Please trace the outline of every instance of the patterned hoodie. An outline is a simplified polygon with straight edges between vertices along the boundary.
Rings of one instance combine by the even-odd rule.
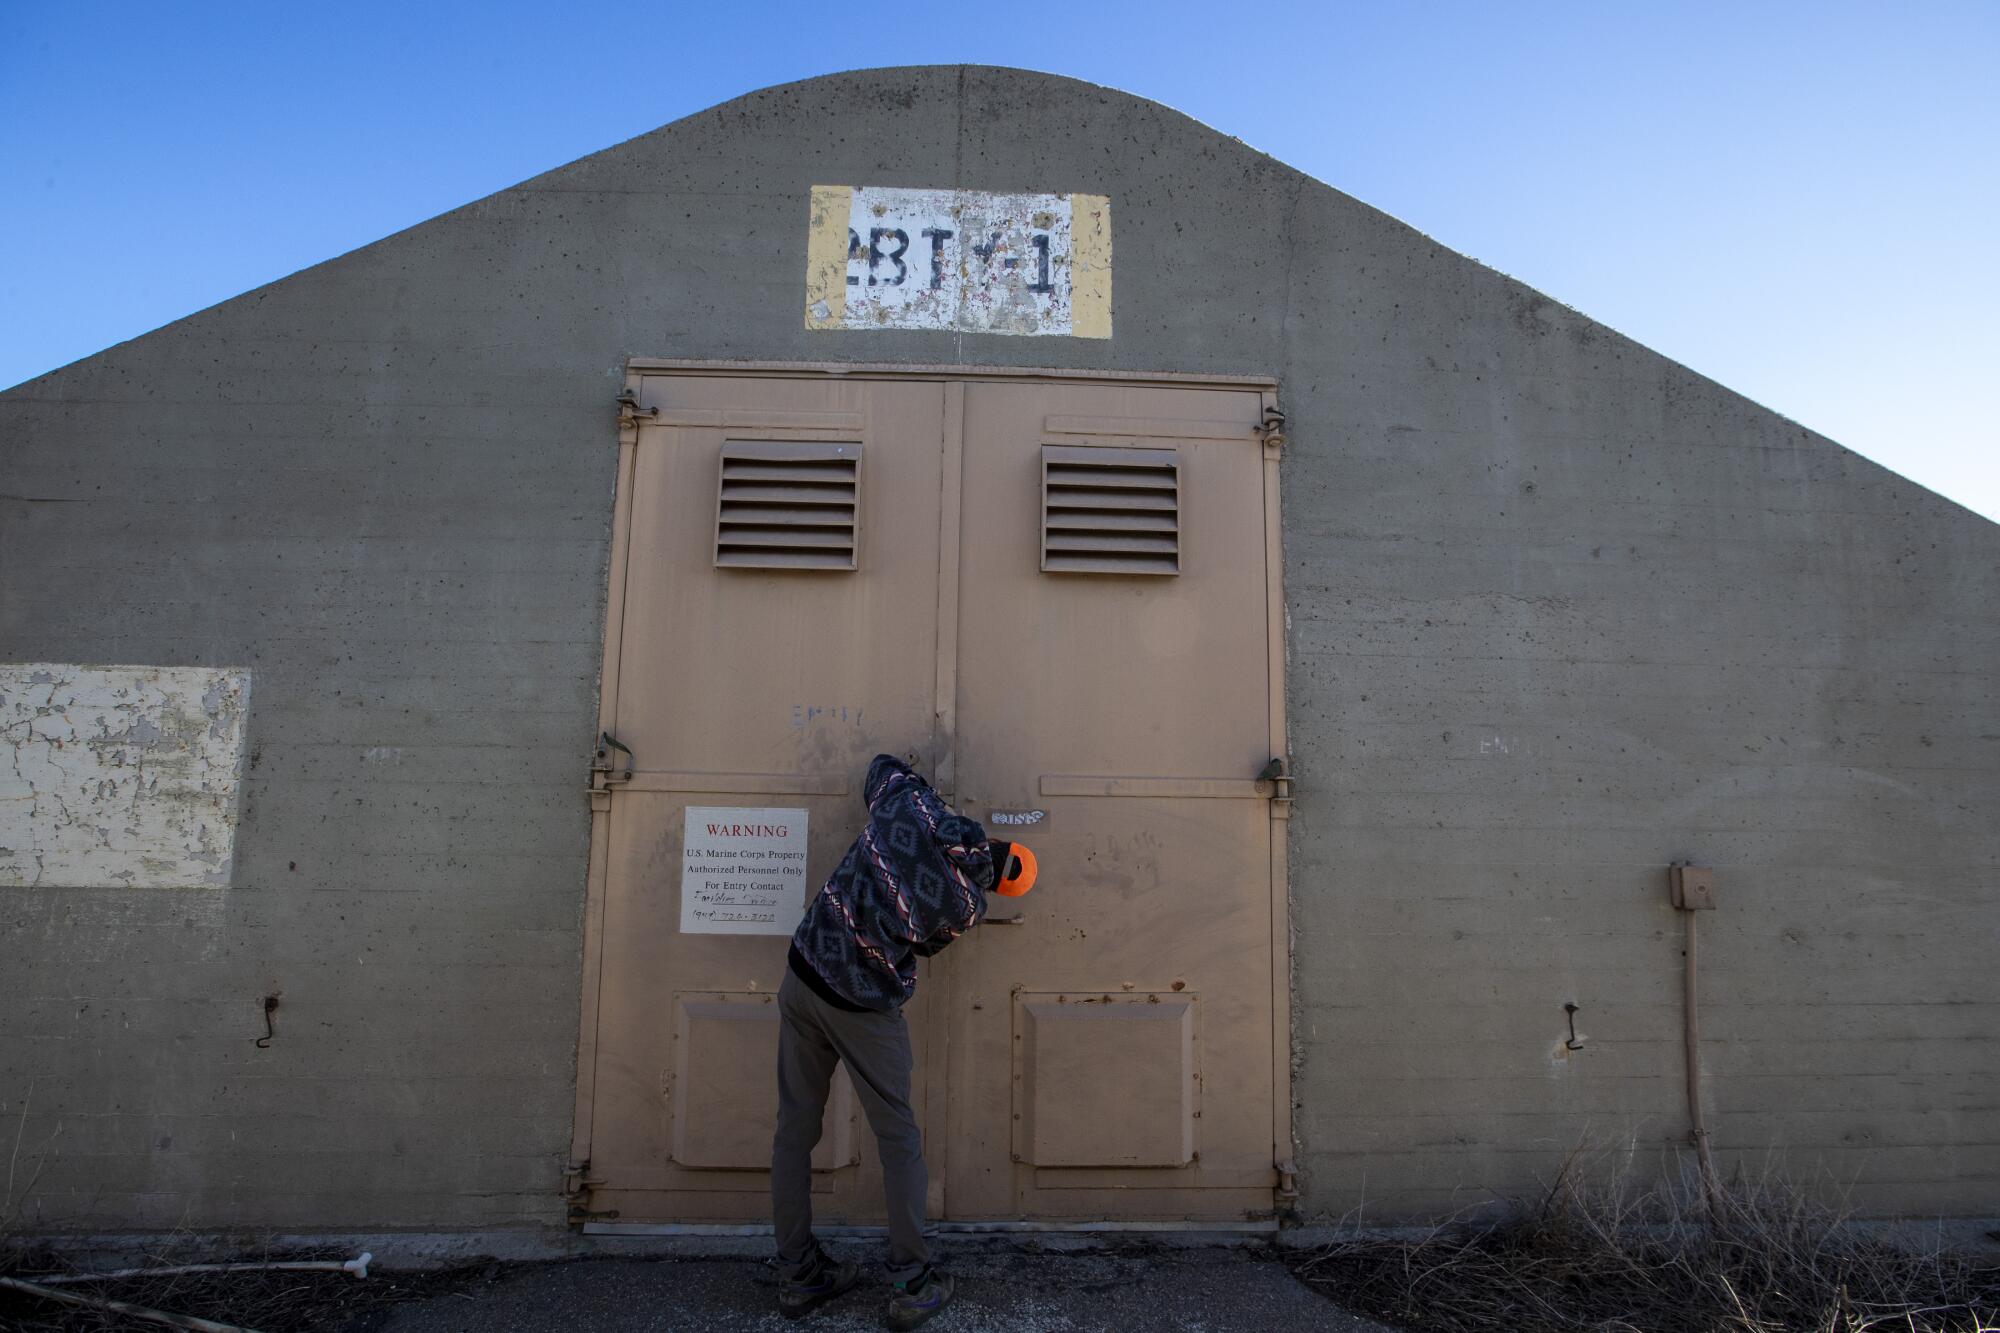
[[[952,811],[920,775],[891,755],[878,755],[871,764],[863,790],[870,814],[861,834],[812,902],[792,939],[790,965],[811,988],[839,1008],[890,1013],[908,1000],[915,990],[915,956],[931,956],[983,919],[986,911],[984,892],[995,883],[994,852],[980,823]]]

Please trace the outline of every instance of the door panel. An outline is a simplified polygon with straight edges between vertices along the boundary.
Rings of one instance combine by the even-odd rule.
[[[877,750],[928,744],[933,727],[943,386],[930,383],[663,378],[646,380],[645,405],[661,407],[665,425],[641,425],[635,468],[617,710],[618,738],[633,749],[641,771],[833,776],[859,786],[856,772]],[[719,463],[724,442],[830,441],[860,444],[858,567],[855,571],[719,569],[714,566]]]
[[[957,751],[963,774],[978,773],[982,790],[961,775],[960,792],[1001,801],[1032,800],[1041,774],[1253,777],[1268,759],[1263,476],[1255,435],[1261,401],[1257,393],[1094,385],[974,384],[966,389],[964,495],[961,552],[960,708],[975,707],[983,725],[961,725]],[[1180,458],[1181,573],[1167,577],[1045,573],[1040,568],[1041,448],[1045,441],[1071,447],[1174,449]],[[1106,429],[1184,431],[1178,436],[1116,435]]]
[[[673,1191],[744,1192],[746,1210],[726,1215],[759,1216],[767,1204],[769,1146],[775,1123],[776,989],[783,976],[785,939],[773,936],[682,935],[679,890],[684,806],[787,802],[809,811],[808,884],[815,869],[823,877],[845,852],[855,797],[745,795],[726,791],[692,793],[619,790],[613,795],[599,1003],[593,1170],[609,1189],[662,1195],[653,1201],[628,1200],[621,1212],[673,1204]],[[852,1092],[838,1085],[816,1168],[855,1176],[856,1207],[881,1204],[871,1139],[857,1130]],[[705,1197],[694,1208],[706,1216],[728,1203]],[[761,1156],[742,1144],[761,1139]]]
[[[1016,993],[1014,997],[1014,1157],[1036,1168],[1164,1168],[1177,1171],[1194,1163],[1199,1086],[1195,1057],[1194,992],[1122,991],[1075,994]],[[1109,1114],[1077,1115],[1078,1089],[1116,1086],[1118,1094]]]
[[[668,1160],[680,1167],[763,1171],[770,1161],[777,1089],[776,1066],[779,1021],[774,997],[768,992],[695,992],[675,995],[674,1053],[669,1065],[677,1096],[672,1102]],[[823,1171],[860,1164],[852,1152],[854,1107],[852,1086],[838,1070],[828,1106],[824,1136],[812,1154],[813,1169]]]
[[[1040,882],[1005,928],[984,930],[938,959],[947,982],[946,1041],[952,1157],[947,1195],[953,1216],[1231,1217],[1270,1204],[1273,1173],[1272,1086],[1271,811],[1255,777],[1270,758],[1263,462],[1255,433],[1262,406],[1257,393],[1092,385],[976,384],[967,388],[957,747],[959,794],[967,813],[990,820],[995,812],[1043,811],[1040,822],[1018,831],[1040,860]],[[1070,460],[1076,448],[1173,450],[1179,466],[1178,575],[1043,573],[1039,556],[1042,445],[1058,439]]]
[[[599,837],[605,841],[589,1133],[593,1212],[616,1209],[621,1221],[728,1221],[768,1216],[768,1158],[775,1117],[776,1006],[789,935],[683,934],[680,898],[685,809],[691,806],[798,809],[807,813],[807,893],[831,874],[861,819],[860,775],[874,753],[928,748],[934,725],[938,525],[943,389],[939,384],[672,377],[646,380],[631,473],[619,647],[610,730],[634,755],[632,779],[612,785]],[[726,444],[835,443],[860,450],[856,569],[717,568],[717,497]],[[869,1221],[882,1215],[880,1169],[842,1072],[815,1163],[819,1214],[829,1220]],[[917,1054],[914,1101],[925,1105],[926,1004],[907,1010]]]

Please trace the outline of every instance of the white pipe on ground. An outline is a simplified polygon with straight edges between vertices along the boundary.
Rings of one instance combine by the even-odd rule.
[[[357,1258],[345,1261],[293,1261],[258,1263],[202,1264],[166,1267],[132,1268],[103,1273],[47,1275],[37,1277],[36,1281],[44,1285],[50,1285],[140,1277],[150,1277],[187,1274],[263,1271],[316,1271],[347,1272],[358,1278],[366,1278],[373,1252],[362,1252]]]

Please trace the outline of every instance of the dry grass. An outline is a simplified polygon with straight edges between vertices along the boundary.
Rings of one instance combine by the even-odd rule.
[[[1392,1239],[1353,1234],[1293,1261],[1300,1278],[1349,1308],[1425,1333],[1911,1333],[2000,1333],[2000,1270],[1938,1244],[1912,1244],[1906,1234],[1894,1242],[1862,1230],[1778,1178],[1733,1181],[1708,1197],[1698,1187],[1667,1185],[1639,1192],[1615,1179],[1593,1189],[1572,1163],[1539,1203],[1519,1208],[1504,1222],[1445,1225],[1419,1237]]]
[[[497,1277],[498,1264],[477,1268],[417,1273],[376,1271],[366,1280],[335,1272],[276,1271],[145,1276],[65,1285],[66,1291],[102,1296],[154,1309],[252,1328],[262,1333],[301,1333],[330,1330],[357,1333],[379,1326],[393,1306],[415,1299],[464,1290]],[[0,1289],[0,1329],[10,1333],[100,1333],[161,1327],[153,1324],[136,1325],[126,1316],[71,1307]],[[28,1250],[0,1251],[0,1273],[33,1283],[37,1276],[76,1271],[53,1253]],[[346,1260],[354,1255],[331,1251],[236,1253],[232,1261]],[[212,1259],[204,1253],[175,1254],[166,1249],[151,1258],[161,1266]]]

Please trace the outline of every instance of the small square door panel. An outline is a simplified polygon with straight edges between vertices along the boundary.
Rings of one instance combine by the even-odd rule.
[[[1198,1081],[1192,992],[1136,992],[1015,995],[1014,1152],[1017,1160],[1042,1168],[1071,1167],[1176,1168],[1194,1161]]]
[[[762,992],[682,992],[675,996],[675,1041],[670,1098],[671,1157],[675,1164],[685,1168],[769,1171],[776,1120],[779,1014],[775,995]],[[844,1067],[834,1073],[820,1141],[813,1152],[812,1167],[820,1172],[854,1164],[853,1095]]]

